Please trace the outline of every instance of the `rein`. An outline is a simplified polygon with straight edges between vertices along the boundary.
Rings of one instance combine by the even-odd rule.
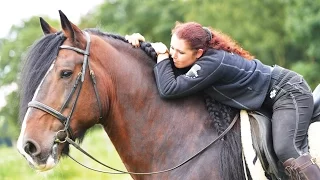
[[[66,141],[68,142],[80,151],[93,160],[105,167],[113,170],[118,172],[114,172],[99,170],[95,169],[87,166],[74,159],[74,158],[69,155],[68,156],[76,162],[82,166],[91,170],[102,173],[115,174],[126,174],[143,175],[147,175],[158,174],[168,172],[176,169],[182,166],[193,159],[206,150],[213,144],[217,141],[223,138],[232,128],[236,122],[239,116],[237,113],[230,124],[227,129],[226,129],[217,137],[210,143],[202,149],[188,159],[177,165],[171,168],[159,171],[147,172],[132,172],[119,170],[111,167],[103,163],[95,158],[84,150],[70,138],[66,137]]]
[[[67,49],[72,50],[84,55],[84,59],[81,71],[77,77],[74,85],[66,100],[62,106],[59,111],[58,111],[51,107],[38,101],[34,100],[28,103],[28,107],[36,108],[45,112],[53,116],[59,120],[64,126],[64,128],[56,133],[56,139],[53,141],[56,143],[63,143],[67,142],[73,146],[87,156],[96,162],[107,168],[111,169],[118,172],[103,171],[95,169],[87,166],[81,163],[72,157],[68,154],[70,158],[82,166],[91,170],[98,172],[112,174],[124,174],[145,175],[149,175],[163,173],[171,171],[176,169],[182,166],[196,157],[207,149],[213,144],[224,137],[232,128],[237,120],[240,114],[236,114],[229,126],[217,137],[210,143],[192,156],[186,160],[179,164],[171,168],[159,171],[149,172],[132,172],[119,170],[111,167],[103,163],[95,158],[79,146],[73,139],[76,139],[72,135],[72,131],[70,125],[70,121],[78,100],[84,79],[87,67],[89,68],[91,78],[98,104],[100,113],[99,121],[102,119],[102,108],[101,103],[96,85],[96,81],[94,73],[90,66],[89,61],[90,41],[90,37],[88,33],[84,31],[87,40],[86,49],[84,50],[74,47],[63,45],[60,46],[60,49]],[[62,114],[63,111],[69,103],[71,99],[76,91],[76,98],[73,104],[70,112],[67,117]]]

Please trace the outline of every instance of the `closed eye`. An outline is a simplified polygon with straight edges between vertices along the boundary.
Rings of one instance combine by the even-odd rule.
[[[180,54],[184,54],[186,53],[178,49],[176,49],[172,46],[170,46],[170,49],[175,50]]]
[[[63,78],[67,78],[69,77],[74,73],[70,70],[62,70],[60,73],[60,77]]]

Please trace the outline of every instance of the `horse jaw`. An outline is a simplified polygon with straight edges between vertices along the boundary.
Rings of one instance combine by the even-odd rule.
[[[59,161],[58,144],[54,144],[52,148],[52,152],[48,157],[45,164],[39,164],[27,153],[25,151],[23,147],[23,142],[26,126],[26,119],[24,119],[21,129],[19,137],[17,143],[17,148],[20,154],[25,157],[31,167],[40,172],[47,171],[53,168],[57,165]],[[29,113],[29,110],[28,110],[25,117],[27,117]]]

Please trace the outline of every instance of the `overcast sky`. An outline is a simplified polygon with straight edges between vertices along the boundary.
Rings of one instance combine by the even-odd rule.
[[[77,23],[81,16],[85,15],[87,12],[91,10],[96,6],[102,3],[105,0],[0,0],[0,38],[5,37],[8,33],[12,25],[20,24],[22,20],[27,20],[33,16],[39,16],[39,17],[44,15],[48,16],[53,19],[59,19],[59,15],[58,10],[62,10],[66,15],[71,22]]]

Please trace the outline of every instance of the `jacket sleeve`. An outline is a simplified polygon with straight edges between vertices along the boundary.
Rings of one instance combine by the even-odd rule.
[[[160,97],[169,99],[170,98],[175,98],[187,96],[208,88],[210,86],[220,78],[221,74],[218,70],[221,63],[221,61],[208,57],[202,57],[194,64],[186,74],[183,74],[176,77],[174,73],[169,59],[162,61],[155,66],[154,69],[155,76],[158,90],[160,94]]]

